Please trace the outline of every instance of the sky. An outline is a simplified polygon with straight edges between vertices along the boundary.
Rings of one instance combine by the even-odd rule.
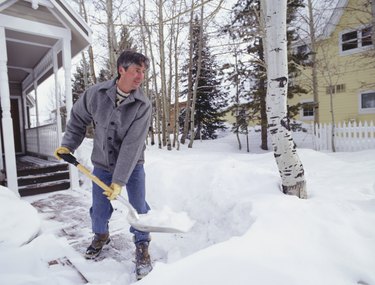
[[[195,141],[192,150],[183,144],[180,151],[162,149],[147,144],[146,161],[147,200],[154,211],[167,207],[178,213],[184,213],[195,222],[189,232],[180,234],[152,233],[150,249],[154,270],[137,284],[189,285],[196,284],[225,285],[229,284],[286,285],[375,285],[375,149],[357,152],[336,153],[318,152],[308,148],[298,148],[298,154],[304,166],[307,184],[308,200],[281,194],[279,174],[272,152],[259,150],[260,141],[250,140],[250,152],[238,149],[236,138],[228,132],[223,132],[219,139],[210,141]],[[118,201],[113,202],[115,210],[110,223],[111,241],[96,261],[83,259],[83,254],[92,237],[88,212],[90,205],[90,181],[81,175],[82,186],[78,189],[20,198],[7,188],[0,187],[0,283],[10,285],[56,284],[65,285],[82,284],[103,285],[132,284],[136,282],[134,274],[134,247],[126,218],[126,209]],[[78,160],[84,165],[91,169],[90,156],[92,141],[86,139],[76,153]]]

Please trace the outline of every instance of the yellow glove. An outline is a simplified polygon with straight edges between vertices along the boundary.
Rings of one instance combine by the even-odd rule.
[[[103,194],[107,196],[109,200],[113,200],[117,198],[118,194],[119,196],[122,190],[122,186],[116,183],[112,183],[110,186],[111,190],[110,192],[109,189],[104,191]]]
[[[59,147],[55,150],[54,155],[58,160],[61,160],[61,156],[60,158],[59,154],[69,154],[71,151],[66,147],[61,146]]]

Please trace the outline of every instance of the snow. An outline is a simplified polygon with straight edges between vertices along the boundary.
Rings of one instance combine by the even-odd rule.
[[[28,242],[30,240],[34,238],[38,233],[41,225],[41,221],[36,210],[28,203],[19,199],[12,191],[0,185],[0,215],[1,219],[0,234],[0,248],[13,247],[17,247]],[[18,228],[17,232],[13,231],[20,225],[23,225],[22,229]]]
[[[223,134],[218,140],[195,142],[191,150],[182,144],[180,151],[169,151],[148,145],[146,151],[147,199],[154,211],[164,211],[165,207],[173,212],[186,213],[195,223],[190,232],[179,234],[153,233],[150,248],[155,270],[137,284],[189,285],[194,284],[226,285],[232,284],[287,285],[336,285],[375,284],[375,150],[347,153],[324,153],[306,149],[297,149],[305,170],[307,183],[308,199],[304,200],[282,194],[280,190],[280,179],[272,152],[258,151],[257,142],[251,141],[251,152],[238,151],[234,135]],[[90,204],[90,181],[81,175],[82,184],[81,189],[71,190],[20,198],[4,187],[0,188],[0,280],[1,284],[17,285],[26,284],[84,284],[86,279],[93,285],[131,284],[135,282],[133,256],[134,248],[126,219],[126,210],[118,201],[114,202],[115,211],[110,224],[112,239],[110,245],[102,253],[103,257],[95,261],[86,260],[81,256],[91,239],[88,211]],[[91,168],[89,159],[92,141],[86,140],[76,154],[80,162]],[[84,279],[71,266],[52,262],[67,258],[83,273]]]
[[[140,214],[137,219],[129,215],[128,218],[130,224],[137,229],[143,231],[163,232],[178,233],[185,233],[189,231],[193,226],[195,222],[188,216],[186,212],[176,212],[166,206],[159,210],[151,210],[146,214]]]

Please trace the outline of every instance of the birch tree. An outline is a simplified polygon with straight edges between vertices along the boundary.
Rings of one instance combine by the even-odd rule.
[[[203,36],[203,32],[204,26],[203,27],[204,11],[203,0],[202,1],[201,11],[200,22],[199,39],[198,48],[198,54],[197,67],[196,76],[193,88],[192,107],[191,106],[190,117],[190,140],[188,146],[190,148],[192,148],[195,136],[195,121],[194,123],[195,117],[194,119],[195,113],[195,107],[197,95],[197,91],[201,72],[202,62],[202,57],[203,39],[202,41]]]
[[[261,0],[262,12],[266,29],[265,43],[267,70],[267,96],[266,100],[267,106],[267,113],[269,128],[275,159],[280,173],[283,193],[297,196],[300,198],[307,198],[306,185],[303,166],[298,156],[296,148],[292,138],[287,115],[287,97],[288,75],[287,45],[286,24],[286,20],[287,0]]]
[[[118,51],[117,44],[115,27],[114,23],[113,6],[112,0],[106,0],[105,5],[106,3],[107,23],[106,27],[107,29],[108,53],[109,59],[109,68],[111,77],[113,77],[116,73],[117,75],[117,64],[116,59],[117,59],[116,55],[117,49]]]
[[[316,31],[314,21],[313,11],[312,0],[308,0],[307,2],[308,12],[308,19],[310,40],[311,62],[312,89],[314,102],[314,126],[319,123],[319,104],[318,89],[317,66],[317,61],[316,56],[317,52],[316,33]]]
[[[94,54],[92,45],[90,45],[88,49],[89,61],[89,65],[91,81],[95,84],[97,83],[96,78],[94,59]],[[81,14],[87,23],[88,23],[88,16],[87,11],[84,0],[79,0],[79,4],[80,16]],[[84,61],[85,61],[84,56],[83,54],[82,56]]]
[[[189,26],[189,65],[187,71],[188,69],[188,92],[187,96],[185,112],[185,116],[182,134],[180,141],[183,144],[185,144],[185,141],[188,134],[190,120],[190,116],[191,108],[190,108],[192,97],[192,84],[193,84],[192,80],[193,52],[193,32],[194,10],[194,3],[192,0],[191,5],[190,19]]]
[[[178,138],[179,134],[180,127],[179,122],[179,116],[180,112],[179,103],[179,61],[178,56],[179,52],[179,38],[181,22],[180,16],[178,16],[176,20],[176,23],[175,34],[173,38],[174,42],[174,71],[175,69],[174,86],[175,97],[174,104],[174,111],[173,134],[174,135],[173,142],[173,147],[177,146],[175,147],[178,151],[180,147],[180,142]],[[181,12],[182,8],[182,1],[180,1],[179,8],[179,13]],[[174,6],[177,6],[176,0],[174,0],[173,3]]]

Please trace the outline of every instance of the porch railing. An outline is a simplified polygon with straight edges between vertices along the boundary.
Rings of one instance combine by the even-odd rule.
[[[53,124],[49,124],[37,127],[26,129],[26,151],[35,154],[42,156],[45,156],[53,158],[53,154],[55,149],[59,146],[59,141],[57,137],[57,127],[56,123],[51,123]]]

